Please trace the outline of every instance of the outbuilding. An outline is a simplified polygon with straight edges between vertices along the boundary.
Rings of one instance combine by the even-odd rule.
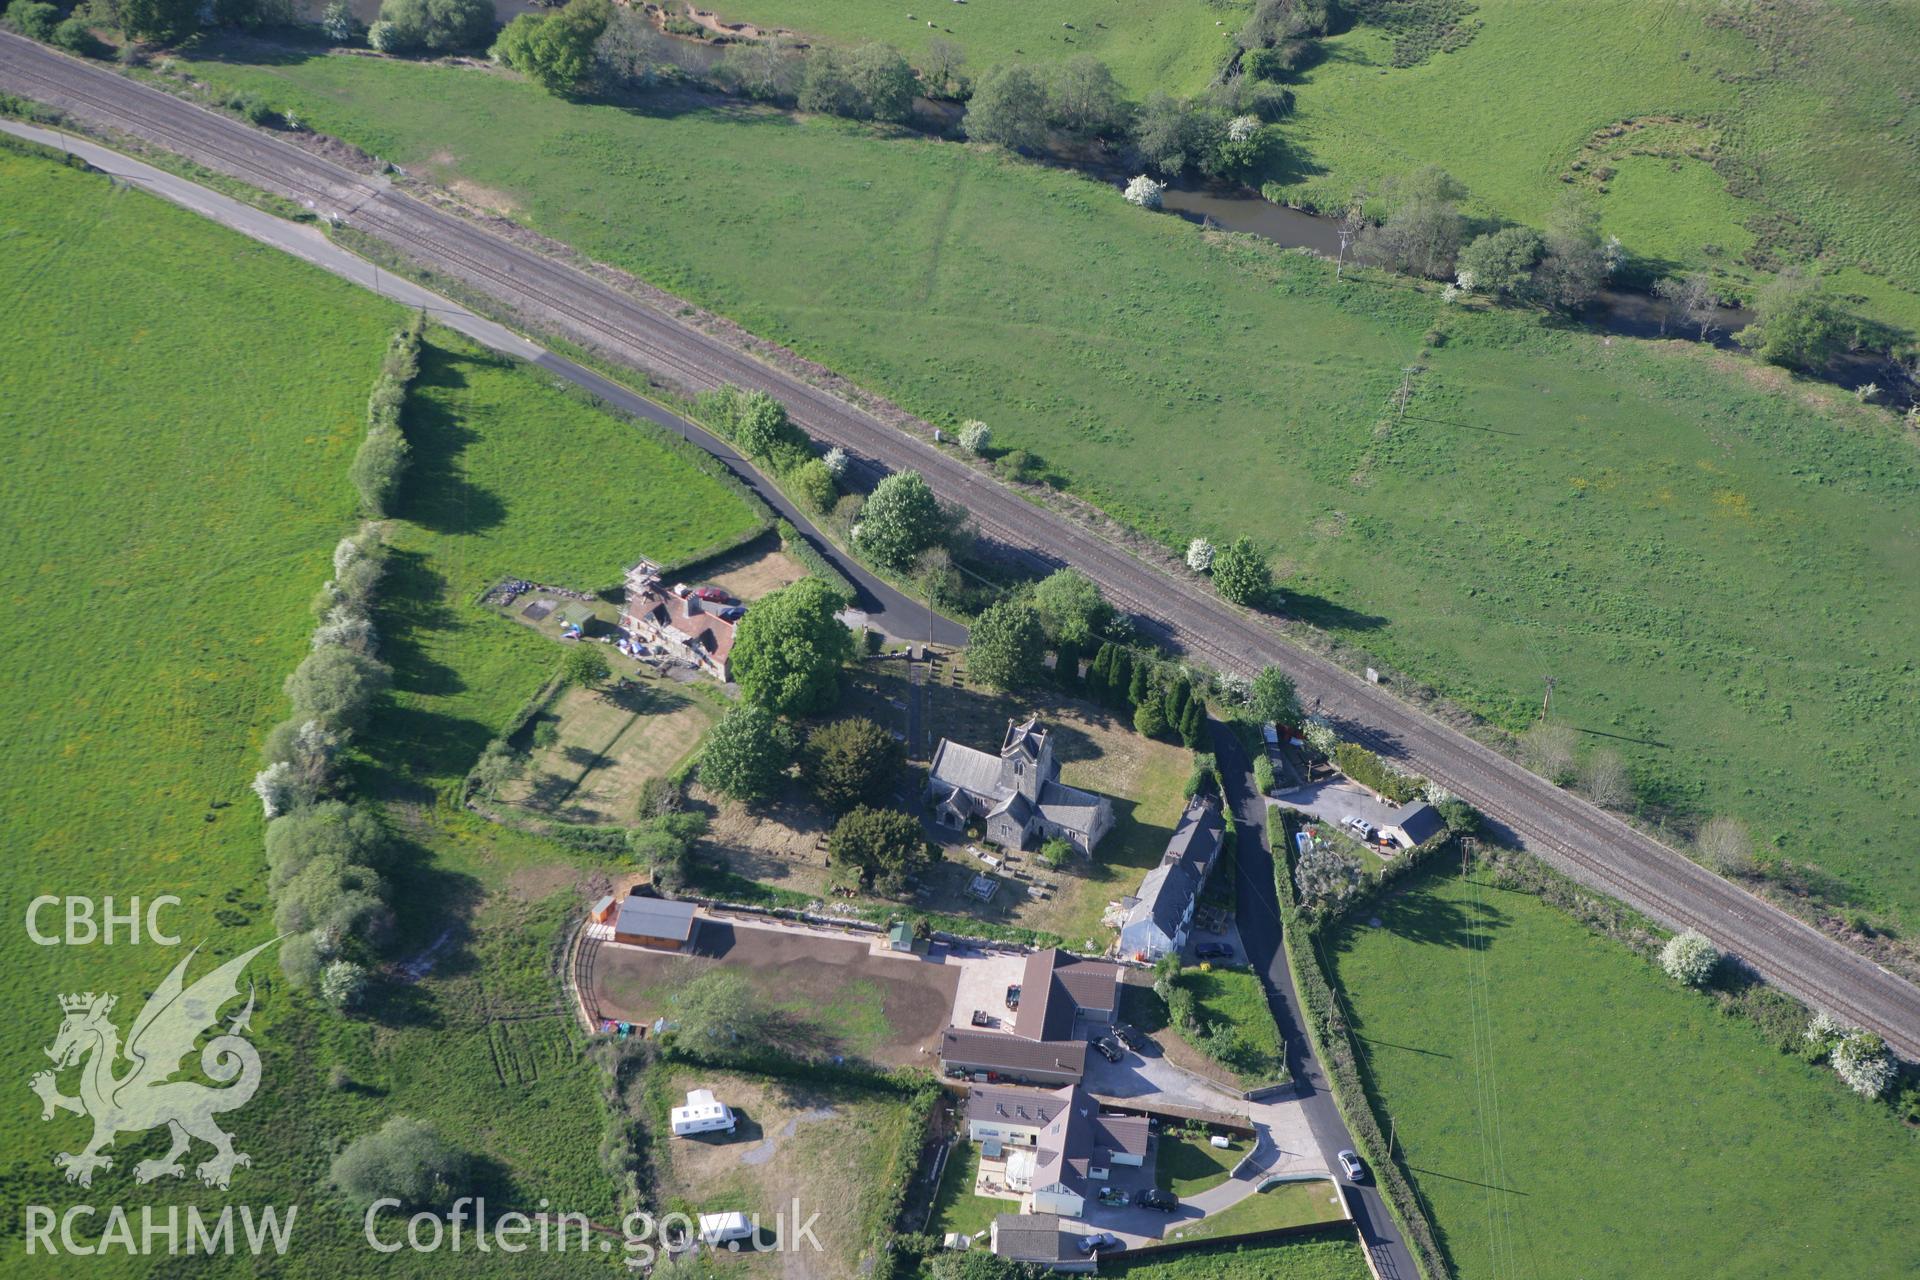
[[[620,908],[614,924],[614,938],[618,942],[661,950],[684,950],[693,937],[697,924],[694,903],[631,894]]]
[[[1414,848],[1445,832],[1446,828],[1444,820],[1434,806],[1424,801],[1415,801],[1404,805],[1394,811],[1382,825],[1382,830],[1402,848]]]
[[[603,896],[595,902],[590,911],[589,915],[591,922],[599,924],[613,924],[617,915],[617,900],[612,894]]]

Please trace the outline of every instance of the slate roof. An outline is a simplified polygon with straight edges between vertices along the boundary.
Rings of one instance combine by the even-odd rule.
[[[1038,1071],[1070,1075],[1076,1078],[1084,1074],[1087,1045],[1078,1041],[1039,1041],[1001,1032],[950,1028],[943,1033],[940,1052],[940,1060],[971,1068],[1015,1075]]]
[[[1086,1195],[1089,1171],[1108,1167],[1113,1152],[1144,1156],[1148,1145],[1149,1123],[1144,1116],[1103,1115],[1092,1097],[1074,1088],[1067,1108],[1041,1133],[1036,1146],[1036,1158],[1032,1184],[1036,1189],[1058,1185],[1075,1194]]]
[[[691,937],[695,921],[695,903],[632,895],[627,898],[621,907],[615,923],[615,933],[684,941]]]
[[[1417,847],[1445,830],[1444,820],[1433,806],[1423,801],[1416,801],[1403,806],[1390,816],[1390,825],[1398,829]]]
[[[1038,718],[1034,717],[1023,723],[1016,723],[1011,720],[1000,753],[1002,758],[1018,752],[1030,760],[1036,760],[1044,749],[1047,733],[1038,727]]]
[[[993,1223],[991,1237],[997,1255],[1021,1262],[1048,1263],[1079,1260],[1075,1241],[1061,1228],[1059,1215],[1005,1213],[998,1216]]]
[[[1023,973],[1020,1007],[1016,1015],[1015,1034],[1034,1040],[1065,1040],[1073,1036],[1075,1015],[1080,1008],[1109,1013],[1118,1008],[1119,966],[1104,961],[1082,960],[1050,948],[1028,956]]]
[[[1205,797],[1191,801],[1167,846],[1161,863],[1147,874],[1121,930],[1122,947],[1142,950],[1157,931],[1163,943],[1170,945],[1221,846],[1225,826],[1218,807]]]
[[[937,786],[955,788],[978,796],[993,797],[1000,791],[1001,760],[998,756],[943,738],[936,751],[929,770],[930,781]]]
[[[971,1122],[1039,1128],[1046,1126],[1067,1107],[1072,1086],[1049,1090],[1006,1085],[973,1085],[968,1090],[967,1118]]]
[[[1043,819],[1056,825],[1090,837],[1096,827],[1103,802],[1101,797],[1051,780],[1043,787],[1040,797],[1039,812]]]

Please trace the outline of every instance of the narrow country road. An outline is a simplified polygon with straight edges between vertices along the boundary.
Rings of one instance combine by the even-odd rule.
[[[1212,743],[1239,834],[1235,845],[1237,924],[1250,966],[1261,976],[1271,1010],[1284,1041],[1287,1064],[1316,1141],[1331,1163],[1337,1151],[1358,1149],[1333,1098],[1331,1087],[1306,1035],[1304,1017],[1283,949],[1272,852],[1266,841],[1266,803],[1255,787],[1251,762],[1236,736],[1217,722],[1210,722]],[[1416,1280],[1421,1274],[1374,1180],[1355,1186],[1335,1168],[1333,1176],[1342,1189],[1376,1273],[1383,1280]]]
[[[1280,666],[1344,735],[1438,782],[1482,810],[1503,837],[1524,846],[1568,874],[1676,928],[1695,927],[1792,995],[1882,1035],[1907,1059],[1920,1058],[1920,989],[1637,831],[1320,656],[1290,643],[1272,621],[1224,603],[1193,575],[1147,563],[1067,514],[1032,504],[926,437],[924,423],[879,417],[585,271],[537,252],[254,128],[12,35],[0,35],[0,89],[51,104],[80,121],[128,134],[340,220],[431,270],[488,296],[533,329],[552,332],[620,363],[696,391],[729,382],[775,394],[805,430],[877,470],[917,469],[943,499],[965,505],[982,537],[1037,569],[1073,565],[1095,579],[1116,606],[1137,616],[1144,635],[1225,670],[1247,673],[1269,664]]]

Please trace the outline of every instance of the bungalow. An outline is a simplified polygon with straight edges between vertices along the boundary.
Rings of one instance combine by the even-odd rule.
[[[657,565],[642,559],[626,573],[626,598],[619,624],[634,645],[659,645],[669,656],[680,659],[722,682],[730,680],[730,655],[742,607],[708,602],[682,584],[665,585]]]
[[[1217,803],[1211,796],[1192,799],[1165,851],[1161,862],[1146,875],[1138,894],[1127,903],[1128,913],[1120,931],[1119,954],[1139,962],[1150,963],[1171,952],[1177,952],[1185,945],[1199,895],[1223,845],[1224,821]]]
[[[1083,1041],[1037,1041],[1000,1031],[950,1028],[943,1033],[939,1055],[941,1067],[947,1074],[1054,1087],[1078,1083],[1084,1077],[1087,1046]]]
[[[684,950],[692,937],[698,924],[693,903],[630,894],[621,906],[614,922],[614,941],[660,950]]]

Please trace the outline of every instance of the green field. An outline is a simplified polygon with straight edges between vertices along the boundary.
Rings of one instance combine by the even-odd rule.
[[[1277,1244],[1204,1248],[1159,1259],[1121,1255],[1101,1262],[1101,1274],[1132,1280],[1368,1280],[1370,1272],[1359,1246],[1352,1238],[1316,1237]]]
[[[1554,1279],[1685,1275],[1898,1277],[1920,1270],[1920,1210],[1900,1189],[1920,1180],[1920,1132],[1903,1128],[1886,1108],[1851,1096],[1825,1069],[1776,1053],[1751,1024],[1721,1015],[1711,1001],[1673,985],[1656,967],[1528,895],[1459,876],[1429,877],[1359,915],[1378,915],[1383,928],[1356,927],[1331,943],[1332,977],[1351,1003],[1358,1044],[1382,1122],[1391,1116],[1405,1160],[1462,1280],[1515,1275]]]
[[[1319,1223],[1330,1224],[1345,1221],[1347,1216],[1340,1194],[1331,1183],[1323,1180],[1281,1182],[1249,1196],[1224,1210],[1190,1225],[1184,1224],[1169,1234],[1170,1238],[1184,1240],[1221,1239]]]
[[[966,54],[969,73],[976,76],[998,63],[1049,62],[1089,53],[1106,62],[1128,91],[1139,98],[1156,89],[1191,94],[1204,87],[1233,47],[1228,37],[1238,30],[1251,6],[1244,0],[1172,0],[1171,4],[1137,0],[975,0],[961,6],[942,0],[919,9],[890,0],[725,0],[713,7],[724,22],[743,21],[848,45],[877,40],[897,46],[916,65],[931,39],[943,39],[959,46]]]
[[[1841,292],[1862,294],[1876,315],[1920,327],[1920,236],[1910,212],[1911,176],[1920,166],[1920,103],[1911,90],[1920,69],[1912,6],[1859,0],[1813,5],[1594,0],[1546,11],[1526,0],[1479,0],[1474,17],[1484,24],[1466,47],[1408,68],[1391,68],[1391,38],[1375,27],[1357,26],[1327,41],[1325,59],[1304,73],[1287,131],[1300,170],[1283,186],[1288,199],[1338,210],[1353,192],[1429,162],[1441,165],[1472,189],[1480,213],[1540,225],[1563,188],[1562,176],[1593,134],[1614,124],[1657,117],[1684,119],[1686,143],[1714,147],[1719,168],[1646,129],[1614,142],[1597,162],[1618,170],[1601,199],[1606,225],[1634,256],[1723,271],[1745,293],[1758,274],[1734,262],[1755,240],[1748,220],[1784,213],[1816,232],[1826,248],[1820,263]],[[1750,14],[1746,31],[1705,21],[1711,14]]]
[[[399,311],[291,259],[97,176],[0,150],[0,287],[10,318],[0,337],[0,433],[13,445],[1,490],[17,552],[6,561],[7,734],[0,741],[11,860],[7,972],[30,994],[9,1022],[8,1069],[23,1083],[59,1027],[58,991],[117,992],[122,1031],[178,953],[152,946],[36,947],[19,927],[31,893],[183,899],[164,922],[206,953],[193,969],[270,937],[259,804],[249,790],[261,732],[286,714],[280,682],[308,648],[309,603],[354,512],[345,469],[361,434],[366,396]],[[136,1185],[131,1164],[165,1149],[164,1135],[125,1136],[89,1192],[62,1183],[49,1158],[84,1139],[79,1119],[41,1123],[37,1104],[16,1107],[5,1127],[10,1203],[24,1205],[298,1205],[293,1242],[276,1275],[364,1275],[370,1263],[357,1212],[329,1201],[321,1184],[338,1144],[400,1113],[430,1120],[480,1157],[485,1193],[503,1207],[549,1200],[604,1220],[616,1213],[616,1188],[595,1157],[605,1126],[598,1082],[554,996],[549,957],[582,872],[551,847],[450,812],[403,804],[392,811],[406,851],[393,878],[401,959],[433,954],[428,978],[392,988],[365,1020],[330,1017],[284,987],[270,958],[254,967],[262,986],[252,1025],[264,1062],[261,1094],[229,1123],[252,1162],[223,1194],[189,1181]],[[459,777],[468,722],[492,727],[552,669],[551,655],[513,646],[514,627],[496,620],[498,647],[458,615],[401,593],[442,584],[454,592],[496,564],[601,582],[633,544],[666,554],[726,528],[738,503],[710,494],[706,531],[683,529],[643,511],[543,516],[556,495],[536,478],[579,472],[605,483],[570,482],[597,502],[657,484],[697,488],[705,477],[521,372],[435,354],[414,428],[419,464],[395,529],[403,551],[382,621],[402,691],[363,739],[362,786],[398,796]],[[572,1259],[467,1254],[385,1258],[393,1274],[439,1274],[456,1265],[529,1275],[571,1274]],[[152,1263],[116,1253],[87,1262],[98,1275],[152,1274]],[[195,1262],[196,1275],[257,1275],[249,1257]],[[34,1257],[25,1274],[72,1275],[72,1261]]]
[[[1913,789],[1919,678],[1904,653],[1920,613],[1914,578],[1916,456],[1888,416],[1709,353],[1557,331],[1524,314],[1448,309],[1431,294],[1368,277],[1337,287],[1324,263],[1247,241],[1218,242],[1081,178],[949,143],[878,137],[858,125],[748,109],[643,112],[568,103],[495,74],[358,58],[311,57],[269,66],[193,62],[196,75],[250,89],[427,177],[469,183],[531,224],[795,347],[940,423],[982,417],[1004,446],[1033,448],[1091,500],[1176,547],[1193,534],[1251,533],[1274,551],[1290,608],[1503,726],[1522,727],[1537,709],[1542,675],[1557,677],[1556,712],[1629,758],[1655,816],[1738,811],[1778,855],[1824,864],[1863,902],[1909,924],[1920,916],[1920,868],[1912,851],[1857,836],[1920,819]],[[1422,364],[1406,419],[1386,425],[1386,399],[1411,361]]]

